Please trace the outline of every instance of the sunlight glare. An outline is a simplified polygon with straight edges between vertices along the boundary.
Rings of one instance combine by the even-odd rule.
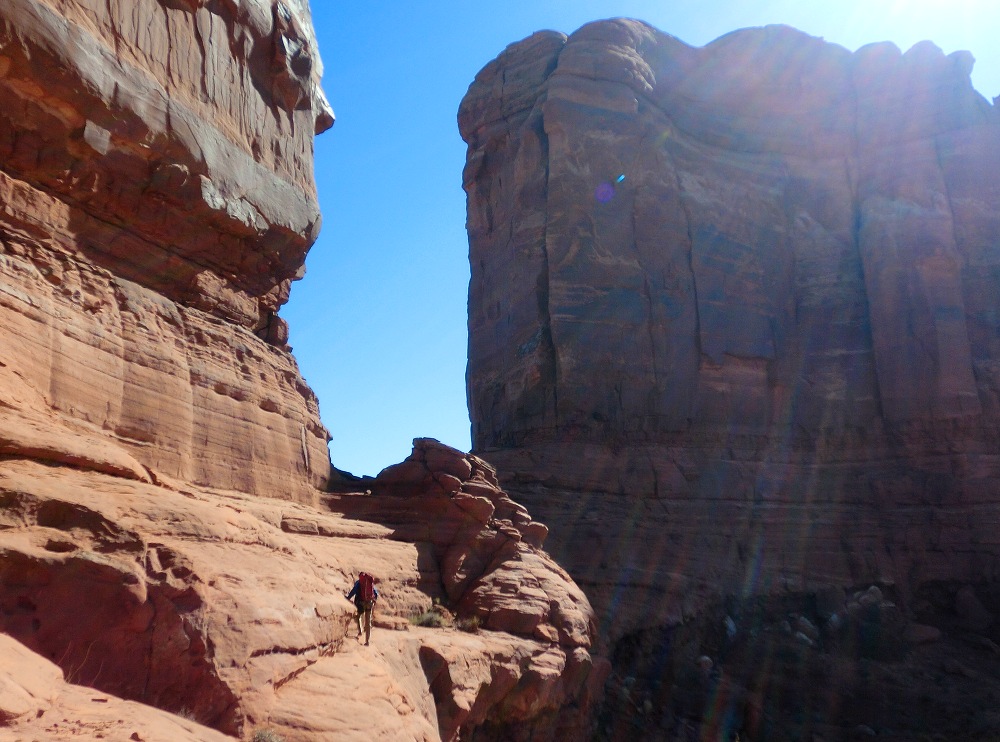
[[[966,26],[971,23],[978,24],[989,23],[997,14],[995,0],[890,0],[888,12],[888,23],[898,28],[901,34],[922,36],[937,29],[943,30]],[[877,5],[873,5],[868,11],[877,16]]]

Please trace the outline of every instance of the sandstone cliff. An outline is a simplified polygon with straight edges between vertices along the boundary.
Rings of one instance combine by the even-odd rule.
[[[479,73],[461,105],[458,124],[469,149],[465,174],[470,252],[468,393],[475,449],[507,476],[506,488],[553,528],[548,546],[590,596],[623,673],[663,673],[662,657],[680,653],[674,628],[711,615],[713,636],[744,631],[751,601],[793,597],[815,623],[849,609],[852,593],[876,584],[891,596],[882,613],[943,623],[968,614],[962,596],[975,600],[981,633],[1000,609],[1000,478],[997,296],[1000,292],[1000,116],[970,85],[971,54],[946,55],[926,41],[903,53],[889,43],[852,52],[782,26],[742,30],[697,49],[637,21],[591,23],[570,36],[544,31],[509,47]],[[841,596],[823,617],[815,606],[832,590]]]
[[[332,739],[500,739],[518,734],[579,734],[606,667],[590,656],[594,615],[584,594],[540,547],[547,531],[501,490],[491,465],[431,441],[416,441],[412,458],[364,484],[333,474],[317,404],[287,347],[287,328],[277,315],[321,226],[313,178],[312,138],[334,122],[319,85],[321,69],[305,0],[5,0],[0,9],[0,633],[0,739],[212,740],[271,728],[288,742]],[[343,598],[358,571],[366,568],[382,579],[376,634],[369,648],[352,641],[353,606]],[[444,628],[413,627],[408,619],[434,611]]]
[[[418,441],[411,458],[368,483],[370,491],[322,494],[322,508],[185,484],[157,485],[68,466],[54,467],[19,456],[0,463],[0,630],[61,667],[68,681],[157,707],[247,740],[256,730],[271,729],[288,742],[382,738],[431,740],[464,738],[507,739],[528,728],[541,738],[581,734],[607,671],[590,657],[594,618],[585,595],[537,545],[542,537],[524,509],[502,494],[491,466],[432,441]],[[44,680],[54,669],[26,671],[16,655],[0,659],[0,732],[56,740],[107,727],[109,739],[127,739],[134,730],[159,729],[162,715],[101,706],[98,716],[82,693]],[[371,647],[357,643],[353,607],[344,597],[360,567],[380,576],[380,599]],[[413,626],[408,619],[435,611],[464,620],[467,630]],[[207,730],[178,739],[216,739]]]
[[[101,447],[108,467],[148,480],[144,467],[189,481],[306,500],[328,479],[327,434],[320,423],[316,401],[283,347],[288,335],[277,315],[320,224],[312,173],[312,137],[333,121],[318,85],[319,71],[308,18],[279,3],[140,2],[127,4],[73,1],[11,0],[0,14],[0,161],[2,307],[0,387],[4,401],[3,446],[41,449],[50,460],[78,459],[80,447]]]

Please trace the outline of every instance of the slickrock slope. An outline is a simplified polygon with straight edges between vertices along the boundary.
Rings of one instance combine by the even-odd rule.
[[[496,486],[495,472],[486,463],[431,441],[418,441],[411,459],[369,483],[374,493],[346,492],[325,496],[322,508],[175,483],[158,486],[101,473],[16,459],[0,463],[0,630],[61,667],[70,681],[159,707],[232,735],[272,728],[288,742],[371,738],[373,728],[395,739],[511,738],[523,727],[544,738],[582,734],[606,674],[606,664],[590,658],[593,615],[586,597],[536,545],[537,525]],[[380,598],[371,647],[357,644],[353,604],[343,598],[361,567],[379,577]],[[413,628],[408,619],[429,612],[435,603],[482,625],[480,630]],[[15,706],[0,719],[17,730],[49,725],[52,715],[38,722],[34,706]]]
[[[479,73],[460,107],[459,127],[469,146],[465,175],[471,262],[468,389],[475,450],[508,476],[503,486],[553,529],[547,546],[590,596],[622,672],[671,685],[657,657],[680,656],[673,627],[705,619],[704,652],[714,654],[752,626],[738,617],[770,615],[752,601],[768,598],[819,624],[850,605],[852,593],[878,584],[907,622],[921,617],[942,626],[960,616],[978,615],[976,631],[995,642],[1000,604],[1000,429],[997,297],[1000,293],[1000,116],[970,85],[971,54],[946,55],[927,41],[904,53],[887,43],[852,52],[782,26],[742,30],[697,49],[637,21],[591,23],[570,36],[544,31],[509,47]],[[829,589],[840,593],[824,617],[815,608]]]
[[[594,614],[580,589],[540,548],[546,529],[503,493],[489,464],[430,441],[419,441],[411,460],[364,484],[374,495],[359,493],[332,472],[316,399],[299,374],[279,311],[321,225],[312,173],[312,139],[334,120],[319,88],[320,64],[305,0],[5,0],[0,6],[0,633],[0,739],[208,740],[272,729],[287,742],[375,738],[428,740],[580,737],[608,666],[590,656]],[[352,641],[353,606],[343,598],[361,568],[382,578],[377,631],[369,648]],[[412,627],[408,619],[433,610],[450,624],[440,629]]]

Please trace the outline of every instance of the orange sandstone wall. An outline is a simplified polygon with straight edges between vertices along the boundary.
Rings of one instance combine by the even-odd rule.
[[[168,478],[280,497],[310,500],[328,478],[327,434],[319,421],[316,399],[303,381],[287,346],[287,327],[277,315],[321,225],[312,172],[312,137],[332,124],[332,114],[319,87],[321,70],[307,4],[299,2],[103,1],[10,0],[0,7],[0,394],[0,442],[6,451],[29,450],[32,432],[56,422],[64,440],[48,440],[45,457],[66,461],[89,459],[147,478]]]

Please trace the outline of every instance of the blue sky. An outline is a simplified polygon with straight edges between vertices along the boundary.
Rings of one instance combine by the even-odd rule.
[[[783,22],[853,50],[869,42],[892,40],[905,51],[919,40],[931,39],[947,53],[965,48],[977,58],[972,82],[989,99],[1000,94],[1000,44],[996,44],[1000,4],[992,0],[841,0],[819,3],[802,0],[512,0],[508,2],[347,2],[312,0],[313,16],[325,68],[324,88],[338,119],[334,127],[316,140],[316,172],[325,226],[307,259],[307,276],[293,286],[290,302],[280,311],[291,327],[291,343],[303,374],[319,397],[322,419],[332,435],[331,455],[334,466],[358,475],[372,475],[409,455],[414,437],[432,437],[465,451],[471,446],[465,394],[466,308],[469,273],[462,172],[466,151],[455,124],[459,104],[477,72],[508,45],[544,28],[570,33],[589,21],[614,17],[636,17],[693,45],[703,45],[737,28]]]

